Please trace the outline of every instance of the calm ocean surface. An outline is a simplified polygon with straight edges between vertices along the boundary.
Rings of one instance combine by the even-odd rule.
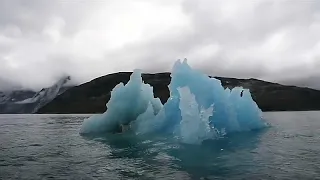
[[[207,142],[200,146],[196,145],[186,145],[164,137],[137,137],[129,134],[117,135],[107,135],[103,137],[83,137],[79,135],[79,129],[83,120],[91,115],[0,115],[0,179],[28,179],[32,180],[41,179],[105,179],[109,180],[116,179],[248,179],[302,179],[320,179],[320,112],[274,112],[263,114],[272,127],[260,131],[247,133],[239,133],[220,140]]]

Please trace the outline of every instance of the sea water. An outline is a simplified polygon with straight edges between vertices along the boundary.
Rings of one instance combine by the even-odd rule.
[[[41,179],[133,179],[247,179],[320,179],[320,112],[269,112],[262,114],[271,127],[261,130],[237,133],[218,140],[207,141],[201,145],[186,144],[164,136],[137,136],[133,134],[111,134],[104,136],[80,136],[79,131],[82,121],[92,115],[0,115],[0,179],[28,179],[32,180]]]

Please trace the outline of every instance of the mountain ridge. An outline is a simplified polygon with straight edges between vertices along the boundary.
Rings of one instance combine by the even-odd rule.
[[[37,112],[41,107],[45,105],[51,101],[57,96],[64,92],[66,90],[72,87],[64,85],[71,79],[70,76],[66,76],[64,77],[63,77],[57,82],[51,86],[47,88],[44,88],[37,92],[30,90],[16,90],[10,91],[0,92],[0,114],[23,114],[21,113],[29,114]]]
[[[237,86],[241,86],[250,90],[254,99],[263,111],[295,111],[316,110],[320,110],[320,91],[311,88],[292,86],[288,86],[252,78],[245,79],[222,77],[213,77],[220,80],[222,84],[225,88],[232,88]],[[38,113],[42,114],[47,113],[67,114],[76,113],[86,114],[89,113],[103,113],[106,109],[105,104],[110,100],[110,92],[115,86],[121,82],[125,84],[129,81],[130,76],[132,72],[119,72],[99,77],[85,83],[69,89],[46,105],[39,109]],[[162,103],[165,103],[169,96],[168,84],[170,83],[171,78],[168,72],[154,74],[148,73],[142,75],[144,82],[151,85],[154,90],[155,97],[159,97]]]

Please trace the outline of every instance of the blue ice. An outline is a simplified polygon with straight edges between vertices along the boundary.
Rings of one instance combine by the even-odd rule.
[[[199,71],[192,69],[187,63],[187,59],[182,62],[178,60],[173,67],[171,75],[171,82],[169,86],[170,93],[170,97],[163,106],[158,98],[154,98],[153,89],[150,85],[143,83],[141,76],[141,71],[135,70],[131,76],[129,82],[125,85],[121,83],[114,88],[111,93],[111,98],[107,104],[107,111],[100,115],[95,115],[85,120],[82,125],[80,132],[81,134],[113,132],[117,131],[121,125],[131,126],[129,130],[137,134],[164,134],[171,135],[182,142],[192,144],[200,144],[205,140],[217,138],[233,132],[249,131],[255,129],[259,129],[267,126],[262,117],[262,112],[252,98],[249,90],[238,87],[231,90],[223,87],[220,81],[214,78],[210,78]]]

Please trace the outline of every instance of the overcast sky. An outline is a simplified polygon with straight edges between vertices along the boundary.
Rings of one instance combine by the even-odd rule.
[[[131,71],[136,68],[142,69],[146,72],[169,71],[174,62],[178,59],[188,58],[189,65],[211,75],[245,78],[252,77],[266,80],[306,86],[320,88],[320,1],[280,0],[134,0],[92,0],[88,1],[80,0],[0,0],[0,89],[14,85],[35,89],[51,85],[58,78],[65,74],[70,74],[76,82],[84,82],[105,74],[121,71]]]

